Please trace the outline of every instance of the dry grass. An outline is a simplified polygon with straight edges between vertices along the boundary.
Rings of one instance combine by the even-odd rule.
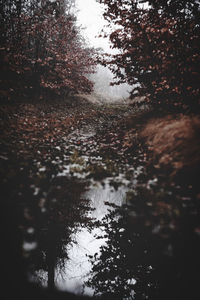
[[[200,165],[200,118],[196,116],[186,116],[181,114],[175,117],[169,116],[158,119],[154,119],[150,120],[142,131],[142,135],[145,139],[149,148],[152,152],[154,157],[157,161],[159,165],[163,165],[172,168],[172,173],[174,174],[183,169],[192,170],[197,170]]]

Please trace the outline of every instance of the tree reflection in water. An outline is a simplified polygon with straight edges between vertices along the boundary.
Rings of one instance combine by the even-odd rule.
[[[95,295],[102,295],[111,298],[113,297],[117,299],[134,299],[135,293],[140,293],[142,295],[149,294],[149,290],[154,290],[156,285],[152,275],[154,271],[147,258],[148,254],[148,242],[145,236],[142,236],[142,232],[133,231],[132,225],[129,221],[128,212],[125,206],[123,207],[115,207],[115,211],[111,210],[109,214],[103,218],[101,226],[105,233],[103,237],[108,239],[107,244],[102,246],[100,250],[100,254],[96,253],[94,257],[90,257],[93,263],[92,274],[92,278],[87,283],[87,285],[95,289]],[[143,277],[143,283],[141,288],[140,284],[140,278]]]
[[[40,210],[40,207],[32,207],[31,214],[32,212],[32,221],[29,219],[29,228],[30,224],[34,229],[35,234],[33,238],[37,242],[37,246],[35,250],[29,253],[27,263],[29,266],[29,274],[33,281],[38,282],[43,285],[47,285],[49,289],[55,289],[55,273],[64,271],[65,267],[65,262],[68,257],[67,251],[67,247],[73,242],[72,235],[75,231],[86,223],[90,229],[91,223],[87,213],[91,209],[89,205],[89,200],[81,198],[81,195],[85,189],[85,185],[86,184],[67,179],[66,177],[57,177],[52,183],[46,199],[45,205]]]
[[[100,252],[90,257],[93,266],[90,279],[88,280],[87,285],[95,290],[95,295],[105,297],[109,299],[134,299],[138,300],[143,299],[198,299],[199,292],[198,290],[200,274],[199,263],[199,258],[200,248],[199,237],[195,232],[195,228],[199,221],[198,219],[199,215],[192,212],[198,212],[198,204],[190,198],[187,205],[185,205],[184,197],[179,194],[186,192],[174,186],[174,190],[164,192],[159,185],[153,189],[138,187],[137,192],[127,193],[127,204],[122,207],[116,207],[107,214],[102,221],[101,226],[105,233],[103,237],[108,239],[107,244],[101,247]]]

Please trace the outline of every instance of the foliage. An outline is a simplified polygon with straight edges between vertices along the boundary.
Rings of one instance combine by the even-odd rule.
[[[90,92],[92,88],[92,83],[87,79],[86,74],[92,72],[95,64],[94,59],[94,50],[86,47],[77,27],[75,18],[70,11],[71,7],[74,1],[67,1],[66,7],[64,7],[64,1],[24,1],[3,1],[1,5],[1,13],[0,17],[2,25],[0,33],[1,39],[1,46],[0,50],[1,54],[0,85],[1,96],[8,98],[12,96],[34,95],[41,98],[50,94],[66,95],[70,92]]]
[[[107,57],[102,64],[108,63],[113,73],[119,78],[118,84],[126,82],[134,86],[131,96],[145,96],[147,101],[155,105],[172,104],[172,106],[180,106],[184,107],[189,106],[195,107],[199,105],[200,101],[199,97],[200,61],[199,43],[200,33],[199,21],[200,19],[200,6],[199,2],[195,0],[181,1],[169,1],[165,0],[161,1],[128,0],[124,1],[118,0],[100,0],[105,6],[104,18],[110,23],[115,25],[114,30],[109,36],[113,49],[119,49],[118,53]]]

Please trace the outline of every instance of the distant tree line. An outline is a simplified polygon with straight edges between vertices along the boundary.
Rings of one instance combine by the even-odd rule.
[[[135,86],[132,91],[131,96],[145,96],[146,100],[155,106],[166,105],[171,107],[192,108],[194,111],[200,105],[200,49],[199,45],[200,37],[200,2],[196,0],[151,0],[147,1],[143,0],[97,0],[105,5],[104,18],[110,23],[116,25],[115,28],[109,35],[110,40],[113,48],[120,50],[118,54],[108,56],[104,59],[103,64],[109,64],[111,71],[119,78],[118,84],[125,82]]]
[[[76,93],[81,92],[90,92],[92,88],[92,82],[89,81],[86,74],[92,72],[95,64],[95,51],[85,45],[84,41],[80,34],[80,30],[76,25],[76,19],[72,11],[75,4],[74,0],[49,1],[45,0],[38,1],[32,0],[0,0],[0,20],[1,24],[0,35],[0,98],[7,99],[29,97],[43,98],[55,95],[61,96],[65,96],[72,92]]]

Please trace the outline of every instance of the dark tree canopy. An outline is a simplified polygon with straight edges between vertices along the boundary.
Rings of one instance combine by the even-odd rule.
[[[76,19],[72,12],[74,5],[74,0],[64,1],[30,1],[26,0],[16,1],[1,1],[0,18],[2,26],[0,32],[1,45],[0,48],[1,59],[0,78],[0,93],[2,97],[7,98],[27,96],[35,95],[37,97],[44,97],[50,95],[66,95],[70,92],[90,92],[92,88],[92,83],[87,79],[86,74],[92,72],[95,64],[94,59],[94,50],[86,47],[82,38],[76,25]]]
[[[119,53],[106,59],[106,63],[110,63],[110,68],[119,79],[118,83],[126,82],[134,86],[131,96],[145,96],[147,101],[155,105],[162,104],[185,107],[197,107],[200,102],[199,95],[200,63],[200,51],[199,47],[200,31],[200,2],[195,0],[183,1],[169,1],[165,0],[161,1],[128,0],[124,1],[118,0],[100,0],[105,6],[104,16],[107,21],[116,25],[116,29],[109,36],[113,48],[119,49]]]

